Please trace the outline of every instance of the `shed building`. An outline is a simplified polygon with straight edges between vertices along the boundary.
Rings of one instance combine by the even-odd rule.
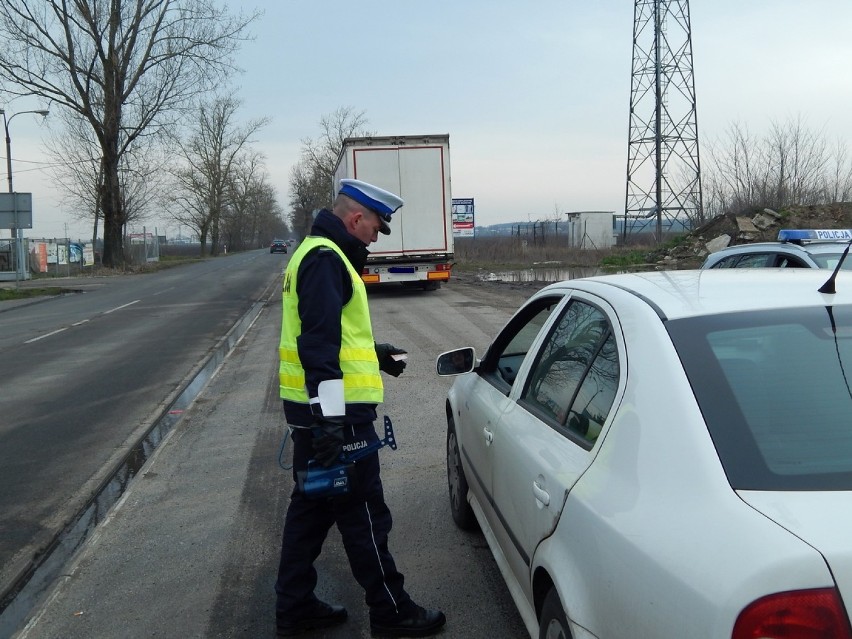
[[[615,243],[615,236],[613,227],[614,211],[580,211],[566,213],[568,228],[569,246],[573,248],[590,249],[610,249]]]

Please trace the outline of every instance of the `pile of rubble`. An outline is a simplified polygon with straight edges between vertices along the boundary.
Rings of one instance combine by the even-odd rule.
[[[675,246],[670,246],[648,254],[648,262],[667,269],[698,268],[709,254],[731,245],[777,240],[778,231],[782,229],[852,229],[852,203],[834,203],[836,204],[793,207],[778,212],[767,208],[750,215],[736,214],[726,214],[715,218],[703,226],[680,238]]]

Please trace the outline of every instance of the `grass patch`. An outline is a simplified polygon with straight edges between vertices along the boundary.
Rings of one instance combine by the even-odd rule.
[[[160,254],[159,263],[170,266],[195,263],[205,261],[212,258],[209,256],[201,257],[197,255],[193,256],[177,255],[164,255]],[[158,264],[154,262],[150,264]]]
[[[29,288],[5,288],[0,288],[0,301],[27,299],[35,297],[52,296],[63,294],[63,289],[59,287]]]
[[[621,268],[639,265],[647,263],[647,254],[645,251],[631,250],[606,256],[601,261],[601,266],[609,268]]]

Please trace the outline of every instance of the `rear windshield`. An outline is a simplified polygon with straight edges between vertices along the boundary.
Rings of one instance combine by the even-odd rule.
[[[852,490],[852,306],[838,306],[728,314],[667,322],[667,327],[677,349],[729,479],[735,489],[772,490]]]

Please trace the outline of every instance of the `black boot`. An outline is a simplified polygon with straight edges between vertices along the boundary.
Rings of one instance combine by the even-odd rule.
[[[341,606],[333,606],[317,600],[315,606],[305,615],[295,619],[285,618],[281,616],[277,616],[277,637],[286,637],[298,635],[310,630],[329,627],[345,622],[348,616],[347,610]]]
[[[431,636],[439,632],[446,622],[446,618],[442,611],[434,610],[428,610],[417,605],[411,614],[389,622],[383,622],[371,621],[371,631],[373,637],[424,637]]]

